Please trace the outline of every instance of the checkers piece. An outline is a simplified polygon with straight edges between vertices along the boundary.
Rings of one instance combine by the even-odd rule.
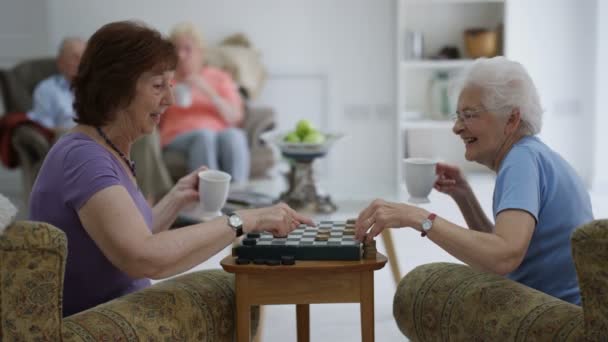
[[[242,244],[245,246],[255,246],[257,244],[257,240],[253,238],[245,238],[244,240],[243,238]]]
[[[245,236],[247,237],[245,238],[256,239],[260,238],[261,234],[259,233],[249,233]]]
[[[253,263],[257,265],[262,265],[266,264],[266,259],[255,259],[254,258]]]
[[[354,218],[350,218],[352,219],[348,219],[346,222],[347,226],[350,225],[355,225],[356,223],[356,219]]]
[[[366,259],[376,259],[376,255],[377,251],[376,246],[376,241],[374,240],[368,241],[367,238],[364,243],[363,258]]]
[[[276,266],[281,264],[281,260],[275,259],[267,259],[265,262],[266,265],[271,266]]]
[[[237,257],[235,261],[237,265],[246,265],[251,263],[251,260],[247,258],[245,258]]]
[[[294,265],[295,263],[295,257],[293,256],[282,256],[281,259],[281,263],[284,265]]]

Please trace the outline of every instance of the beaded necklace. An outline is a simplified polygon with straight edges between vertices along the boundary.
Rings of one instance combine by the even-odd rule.
[[[100,127],[96,127],[96,129],[99,134],[111,148],[119,154],[119,155],[125,162],[129,168],[134,178],[136,178],[136,172],[135,163],[125,156],[125,154],[120,151],[115,145],[105,134],[101,129]]]

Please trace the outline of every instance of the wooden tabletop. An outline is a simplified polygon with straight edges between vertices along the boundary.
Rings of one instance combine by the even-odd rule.
[[[372,271],[380,269],[387,263],[387,257],[377,251],[375,259],[364,259],[353,261],[330,260],[318,261],[296,260],[295,265],[279,265],[275,266],[261,265],[257,265],[252,263],[245,265],[240,265],[236,264],[234,256],[226,256],[220,263],[224,270],[231,273],[273,273],[278,272],[282,273],[299,272],[358,272],[371,270]]]

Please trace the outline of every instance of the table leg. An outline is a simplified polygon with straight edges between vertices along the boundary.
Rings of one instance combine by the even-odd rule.
[[[381,236],[386,249],[387,254],[388,258],[388,262],[396,285],[398,285],[401,279],[401,273],[399,267],[398,259],[396,253],[392,237],[391,229],[387,228],[382,231]]]
[[[310,334],[309,311],[309,304],[297,304],[296,307],[297,331],[297,342],[309,342],[310,338]]]
[[[251,306],[248,300],[249,296],[248,291],[248,275],[244,274],[237,274],[235,276],[236,298],[236,338],[237,342],[250,342],[250,332]]]
[[[362,342],[374,342],[374,284],[373,271],[361,272],[360,283],[360,302],[361,326]]]

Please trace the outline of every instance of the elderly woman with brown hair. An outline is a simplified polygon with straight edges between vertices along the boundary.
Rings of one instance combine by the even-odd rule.
[[[30,219],[50,223],[65,231],[69,247],[66,265],[63,301],[64,317],[148,286],[151,278],[156,279],[172,276],[196,266],[229,245],[242,233],[266,230],[283,236],[302,223],[313,224],[311,220],[298,214],[286,205],[280,204],[267,208],[237,211],[229,219],[225,216],[177,230],[168,229],[180,211],[198,199],[196,170],[182,178],[154,208],[149,207],[136,184],[136,168],[128,157],[132,144],[136,139],[152,132],[166,109],[173,104],[172,81],[177,58],[174,45],[154,30],[134,22],[114,22],[101,27],[90,39],[73,84],[77,125],[54,145],[46,157],[32,191],[30,206]]]
[[[462,227],[420,207],[377,200],[361,212],[357,221],[357,236],[362,240],[367,232],[371,238],[387,227],[410,227],[417,230],[456,258],[477,269],[507,276],[511,279],[568,302],[580,305],[581,301],[578,283],[570,247],[570,236],[575,228],[593,219],[590,198],[582,180],[564,159],[535,136],[540,130],[542,111],[537,91],[530,77],[522,65],[502,57],[477,60],[466,74],[458,103],[458,110],[454,118],[453,132],[462,138],[466,150],[465,159],[482,164],[497,173],[493,199],[494,223],[486,216],[467,180],[457,167],[441,163],[437,165],[436,189],[452,197],[462,212],[468,227]]]

